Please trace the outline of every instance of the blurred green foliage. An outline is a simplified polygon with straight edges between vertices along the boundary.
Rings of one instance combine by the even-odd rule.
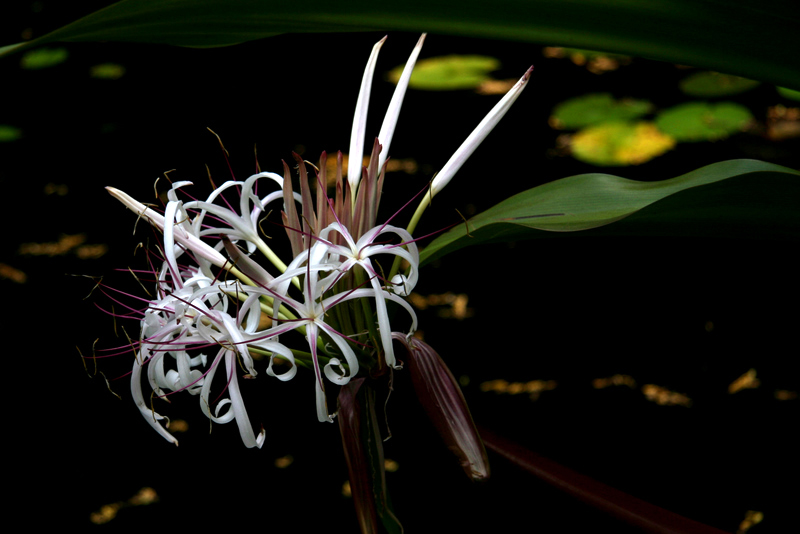
[[[417,62],[409,82],[410,87],[416,89],[439,91],[467,89],[474,89],[483,83],[492,79],[489,73],[500,68],[500,61],[492,57],[476,55],[447,55],[420,60]],[[390,71],[389,78],[393,83],[397,83],[402,73],[404,65],[400,65]]]
[[[65,48],[41,48],[29,51],[23,54],[20,60],[20,65],[22,69],[34,70],[43,69],[57,65],[67,60],[69,54]]]
[[[703,71],[692,74],[680,82],[680,88],[682,92],[690,96],[705,98],[709,98],[734,95],[748,91],[760,85],[760,82],[736,76],[707,71]]]
[[[690,102],[670,108],[659,113],[655,120],[659,129],[681,142],[710,141],[723,139],[737,132],[742,131],[754,118],[748,109],[742,105],[731,102],[712,103]]]

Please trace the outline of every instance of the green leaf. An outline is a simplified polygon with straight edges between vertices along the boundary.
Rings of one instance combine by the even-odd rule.
[[[592,173],[565,178],[517,194],[442,235],[427,246],[420,255],[424,264],[469,245],[568,235],[700,236],[800,240],[800,172],[769,163],[753,160],[731,160],[706,166],[681,176],[657,182],[640,182],[606,174]]]
[[[783,97],[788,99],[800,101],[800,91],[780,87],[777,88],[779,94]]]
[[[22,137],[22,131],[18,128],[10,125],[4,124],[0,124],[0,143],[5,142],[9,142],[14,141]]]
[[[741,105],[731,102],[724,102],[713,104],[698,102],[692,102],[675,106],[663,111],[656,117],[656,124],[660,130],[673,137],[680,142],[688,142],[724,139],[730,135],[743,130],[754,118],[748,109]]]
[[[259,0],[123,0],[21,46],[17,50],[58,41],[119,41],[161,43],[189,46],[224,46],[288,32],[380,31],[420,31],[530,42],[554,46],[574,47],[644,57],[694,66],[765,81],[781,86],[800,89],[800,56],[797,52],[797,29],[800,25],[800,14],[794,0],[760,0],[756,7],[751,0],[729,0],[723,3],[693,0],[627,0],[616,2],[592,0],[573,0],[565,10],[563,0],[524,0],[464,1],[457,4],[424,0],[355,0],[348,2],[313,0],[286,2]]]
[[[473,89],[492,78],[487,74],[500,68],[500,61],[492,57],[475,55],[448,55],[417,61],[409,82],[410,88],[426,90],[450,90]],[[405,65],[401,65],[391,70],[388,76],[393,83],[397,83]]]
[[[573,98],[560,103],[555,107],[550,118],[550,125],[558,129],[578,129],[610,121],[625,121],[635,119],[649,113],[653,107],[650,101],[630,99],[614,99],[610,93],[592,93]]]
[[[116,80],[124,76],[126,70],[124,66],[114,63],[103,63],[91,67],[90,71],[90,75],[92,78]]]
[[[32,40],[28,42],[18,43],[4,46],[0,46],[0,57],[20,51],[30,47],[31,44],[34,44]]]
[[[740,77],[714,72],[706,71],[693,74],[684,79],[680,83],[680,88],[682,92],[688,95],[696,97],[705,98],[736,95],[750,90],[761,84],[760,82]]]
[[[576,159],[599,166],[616,166],[635,165],[643,163],[666,152],[675,146],[675,140],[662,132],[652,123],[641,121],[636,123],[614,122],[603,123],[581,130],[572,137],[571,142],[572,154]]]
[[[68,51],[64,48],[42,48],[27,52],[23,55],[20,61],[21,68],[28,70],[36,70],[50,67],[64,62],[68,57]]]

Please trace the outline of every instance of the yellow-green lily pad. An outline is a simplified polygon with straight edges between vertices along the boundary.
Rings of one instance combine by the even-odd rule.
[[[24,53],[20,60],[20,67],[27,70],[36,70],[51,67],[66,61],[68,57],[68,51],[64,48],[40,48]]]
[[[630,99],[614,99],[610,93],[593,93],[567,100],[558,104],[554,109],[550,119],[550,125],[557,129],[578,129],[611,121],[626,121],[638,118],[650,112],[653,107],[650,101]]]
[[[449,55],[430,58],[418,61],[409,81],[409,87],[416,89],[438,91],[473,89],[483,83],[493,79],[487,74],[501,67],[499,60],[488,56],[470,55]],[[401,75],[404,65],[402,65],[390,70],[389,77],[392,82],[397,83]]]
[[[742,93],[752,89],[761,84],[758,81],[731,75],[707,71],[703,71],[691,75],[681,81],[679,86],[682,92],[691,96],[705,98],[734,95]]]
[[[115,63],[103,63],[91,67],[90,71],[90,75],[92,78],[105,79],[110,79],[115,80],[121,78],[125,73],[125,67]]]
[[[575,134],[572,138],[572,153],[575,158],[584,162],[600,166],[623,166],[640,164],[648,161],[675,147],[675,140],[661,131],[652,122],[640,121],[635,123],[627,122],[608,122],[586,128]]]
[[[732,102],[723,102],[715,104],[700,102],[690,102],[664,110],[656,118],[656,125],[665,133],[673,137],[680,142],[689,142],[724,139],[733,134],[743,130],[754,119],[748,108]]]

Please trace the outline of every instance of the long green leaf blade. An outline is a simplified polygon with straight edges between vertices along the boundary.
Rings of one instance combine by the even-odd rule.
[[[423,264],[459,249],[474,244],[548,237],[567,232],[588,231],[594,235],[687,236],[767,238],[800,241],[800,172],[769,163],[753,160],[731,160],[706,166],[681,176],[657,182],[640,182],[606,174],[593,173],[564,178],[520,193],[504,201],[435,239],[420,255]]]
[[[800,56],[797,44],[797,29],[800,25],[800,13],[794,0],[762,0],[755,4],[749,0],[625,0],[614,2],[599,0],[572,0],[567,10],[562,0],[515,0],[440,2],[401,0],[335,2],[308,0],[289,3],[259,0],[123,0],[26,44],[24,48],[56,41],[126,41],[160,43],[188,46],[222,46],[289,32],[319,32],[375,30],[420,31],[522,41],[608,51],[697,66],[773,83],[780,86],[800,89]]]

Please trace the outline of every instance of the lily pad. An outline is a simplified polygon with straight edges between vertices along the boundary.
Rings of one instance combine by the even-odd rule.
[[[68,57],[68,51],[64,48],[42,48],[27,52],[20,58],[20,67],[27,70],[36,70],[54,66],[64,62]]]
[[[18,139],[22,136],[22,131],[18,128],[8,125],[0,124],[0,143],[5,142],[9,142],[14,141]]]
[[[680,88],[682,92],[690,96],[706,98],[713,97],[728,96],[745,92],[750,90],[761,84],[758,81],[731,75],[708,71],[693,74],[684,79],[680,83]]]
[[[676,140],[662,132],[652,123],[642,121],[637,123],[619,122],[611,122],[589,127],[575,134],[572,139],[572,152],[575,158],[588,163],[600,166],[620,166],[641,164],[673,148]]]
[[[610,93],[593,93],[567,100],[558,104],[554,109],[550,119],[550,125],[557,129],[578,129],[610,121],[625,121],[635,119],[647,114],[652,110],[653,106],[649,101],[630,99],[614,99]]]
[[[125,67],[115,63],[103,63],[91,67],[90,71],[90,75],[92,78],[105,79],[110,79],[115,80],[121,78],[125,73]]]
[[[800,101],[800,91],[790,89],[781,87],[777,88],[779,94],[783,97],[788,99]]]
[[[689,142],[724,139],[730,135],[743,130],[754,119],[748,108],[732,102],[723,102],[716,104],[712,104],[700,102],[691,102],[673,107],[663,111],[656,117],[656,124],[660,130],[673,137],[680,142]]]
[[[409,86],[415,89],[438,91],[473,89],[487,81],[492,80],[488,73],[498,69],[500,65],[499,60],[488,56],[470,55],[448,55],[421,60],[417,62],[409,82]],[[401,75],[404,65],[400,65],[389,72],[389,77],[393,83],[397,83]]]

